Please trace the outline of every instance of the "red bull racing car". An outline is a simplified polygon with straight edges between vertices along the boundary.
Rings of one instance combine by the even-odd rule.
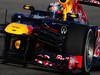
[[[58,2],[50,3],[50,4],[47,9],[47,11],[35,10],[35,8],[33,6],[29,5],[24,5],[23,8],[27,10],[30,10],[30,14],[18,13],[16,13],[12,16],[11,23],[10,23],[6,26],[4,30],[6,34],[5,43],[4,57],[4,61],[2,61],[6,63],[8,62],[21,63],[25,66],[30,63],[33,64],[38,65],[43,67],[52,69],[58,71],[65,72],[69,71],[74,73],[78,72],[77,73],[87,74],[89,73],[91,68],[95,62],[94,63],[94,59],[99,59],[100,53],[100,49],[99,51],[100,45],[100,28],[99,30],[97,26],[90,25],[87,17],[86,14],[82,8],[81,4],[92,5],[90,6],[95,6],[99,7],[100,5],[100,1],[98,0],[59,0]]]

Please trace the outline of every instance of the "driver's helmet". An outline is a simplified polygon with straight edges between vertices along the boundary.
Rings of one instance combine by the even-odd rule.
[[[48,7],[48,11],[53,14],[52,15],[52,16],[59,17],[62,15],[62,8],[63,8],[61,4],[58,2],[54,2],[56,3],[50,3]]]

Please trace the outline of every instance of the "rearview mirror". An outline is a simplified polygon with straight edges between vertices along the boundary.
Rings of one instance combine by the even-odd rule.
[[[24,4],[23,9],[28,10],[34,11],[35,10],[34,6],[29,5],[25,5]]]

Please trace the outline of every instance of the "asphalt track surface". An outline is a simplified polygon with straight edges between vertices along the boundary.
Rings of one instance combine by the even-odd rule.
[[[7,17],[7,22],[11,21],[10,20],[11,15],[16,12],[20,11],[21,12],[27,12],[24,10],[22,10],[22,6],[25,4],[29,4],[34,5],[36,9],[46,10],[46,8],[49,3],[50,2],[54,0],[0,0],[0,23],[4,23],[5,18],[4,14],[5,16],[5,10],[8,10]],[[38,71],[38,67],[34,67],[33,69],[23,68],[22,67],[17,65],[18,66],[12,65],[8,65],[0,64],[0,75],[59,75],[61,74],[52,73],[54,72],[43,71],[39,69]],[[100,8],[94,7],[96,8],[89,6],[83,6],[85,11],[86,11],[88,16],[90,20],[90,24],[94,25],[98,25],[99,27],[100,23]],[[2,55],[2,53],[4,42],[4,38],[1,36],[4,34],[0,34],[0,55]],[[92,70],[91,75],[100,75],[100,71],[99,69],[95,71],[93,71]],[[70,74],[65,74],[68,75]]]

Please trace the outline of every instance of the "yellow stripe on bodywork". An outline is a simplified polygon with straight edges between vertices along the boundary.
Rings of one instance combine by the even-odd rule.
[[[15,23],[12,23],[8,24],[9,25],[5,28],[5,32],[18,35],[27,34],[28,34],[28,30],[27,25],[23,24]]]
[[[21,44],[21,40],[16,40],[15,43],[15,48],[18,49],[20,48]]]

